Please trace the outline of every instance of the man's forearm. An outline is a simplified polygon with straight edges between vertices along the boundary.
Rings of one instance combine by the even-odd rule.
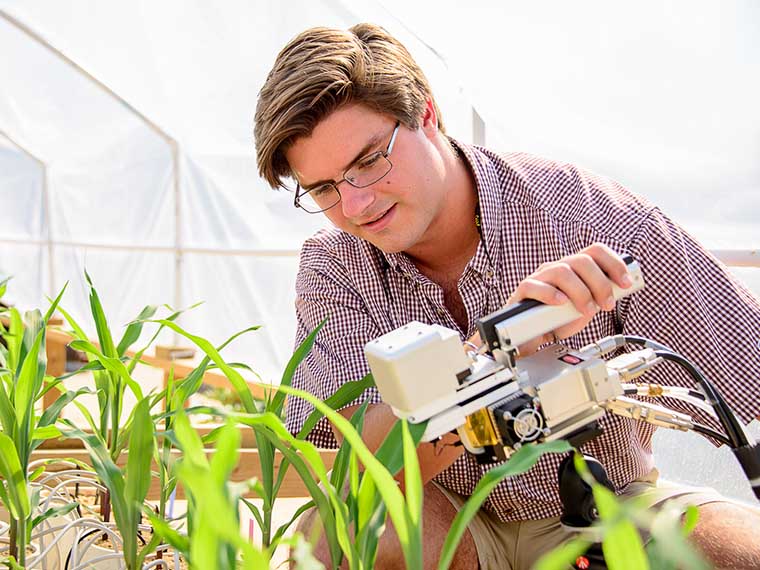
[[[436,444],[430,443],[420,443],[417,452],[423,484],[427,483],[437,475],[451,465],[464,451],[464,447],[452,445],[459,439],[451,433]],[[388,404],[369,404],[365,417],[362,438],[369,449],[374,452],[378,449],[397,420]],[[339,411],[345,417],[350,418],[359,406],[352,406]],[[337,441],[343,441],[341,436],[335,429]],[[403,480],[402,472],[396,475],[397,480]]]

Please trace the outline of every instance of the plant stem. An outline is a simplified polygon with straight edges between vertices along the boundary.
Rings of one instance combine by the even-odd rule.
[[[101,516],[104,522],[110,522],[111,507],[110,500],[110,490],[106,489],[100,492],[101,504],[100,508]]]
[[[110,456],[115,463],[117,459],[116,455],[119,427],[119,403],[118,405],[119,397],[119,387],[118,380],[114,379],[114,381],[116,388],[114,391],[113,398],[111,402],[111,425],[109,446]]]
[[[26,528],[27,520],[22,518],[22,519],[11,519],[10,538],[10,555],[15,557],[19,565],[22,567],[26,567],[26,558],[27,536]]]
[[[18,533],[17,522],[15,518],[11,518],[10,523],[10,530],[9,539],[10,543],[9,548],[9,555],[14,558],[18,559],[18,550],[17,537]]]
[[[268,502],[263,505],[263,518],[264,524],[262,529],[262,546],[265,548],[269,548],[271,540],[272,513],[273,509],[273,505],[274,499],[270,502]]]

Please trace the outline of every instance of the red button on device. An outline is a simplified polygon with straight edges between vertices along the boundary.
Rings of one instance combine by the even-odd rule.
[[[572,365],[576,365],[584,361],[580,358],[576,356],[569,354],[567,354],[560,357],[560,360],[564,362]]]

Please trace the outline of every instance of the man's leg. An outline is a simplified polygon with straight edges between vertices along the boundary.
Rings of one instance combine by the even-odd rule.
[[[760,568],[760,510],[729,502],[713,502],[699,506],[699,520],[690,538],[707,560],[711,562],[717,570]]]
[[[425,569],[436,569],[445,538],[457,512],[450,501],[435,484],[429,483],[424,488],[423,511],[423,557]],[[401,547],[390,519],[387,520],[385,532],[379,541],[377,559],[374,569],[379,570],[405,568],[405,563]],[[478,557],[474,541],[470,532],[466,531],[458,547],[451,565],[451,570],[478,570]],[[308,539],[315,524],[321,524],[317,510],[312,508],[299,522],[298,529]],[[329,569],[331,565],[329,549],[323,532],[315,548],[314,556]],[[345,559],[341,568],[348,568]]]
[[[760,542],[757,538],[760,534],[760,508],[727,499],[712,488],[704,487],[696,487],[660,480],[658,470],[654,470],[630,485],[623,494],[623,498],[639,496],[647,499],[648,507],[656,509],[672,501],[684,509],[687,505],[696,505],[700,515],[696,527],[689,539],[717,569],[739,569],[760,568]]]

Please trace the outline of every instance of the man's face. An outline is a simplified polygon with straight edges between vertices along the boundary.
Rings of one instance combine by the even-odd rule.
[[[427,112],[418,129],[411,130],[400,124],[389,160],[393,166],[385,177],[365,188],[357,188],[344,181],[338,184],[342,201],[324,213],[336,227],[365,240],[388,253],[413,250],[427,239],[444,202],[443,185],[445,170],[436,144],[438,136],[434,113]],[[362,157],[373,152],[386,150],[396,123],[394,118],[380,114],[360,105],[350,105],[336,110],[320,122],[310,136],[297,139],[285,154],[290,166],[302,188],[310,188],[319,183],[341,180],[346,170]]]

